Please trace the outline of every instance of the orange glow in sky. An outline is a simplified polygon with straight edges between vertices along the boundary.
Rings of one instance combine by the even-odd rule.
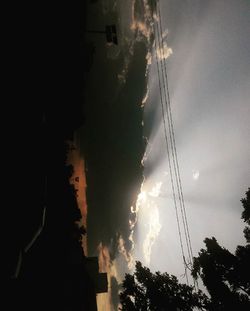
[[[84,226],[86,230],[87,228],[87,210],[86,191],[87,183],[86,185],[85,164],[84,159],[81,157],[79,148],[77,147],[77,143],[73,142],[76,147],[75,149],[70,150],[68,157],[68,164],[72,164],[74,168],[74,172],[70,180],[71,184],[74,184],[75,188],[77,191],[77,200],[78,206],[81,212],[82,218],[82,223]],[[85,234],[83,237],[82,244],[84,251],[84,252],[87,257],[87,238]]]

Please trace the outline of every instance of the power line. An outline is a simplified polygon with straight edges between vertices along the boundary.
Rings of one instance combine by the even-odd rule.
[[[157,27],[158,31],[158,34],[160,51],[162,54],[161,64],[163,64],[162,67],[163,83],[164,87],[166,103],[166,107],[171,143],[171,148],[174,166],[176,182],[177,186],[180,205],[181,211],[184,230],[186,238],[186,243],[190,261],[192,263],[193,254],[192,249],[190,236],[188,226],[185,207],[184,199],[181,180],[176,147],[175,137],[173,123],[171,108],[170,97],[169,93],[168,78],[166,67],[166,61],[163,54],[164,45],[163,40],[163,36],[160,7],[158,7],[159,26]],[[165,84],[164,82],[165,77]]]
[[[164,131],[164,135],[165,139],[167,152],[170,175],[172,190],[175,209],[179,238],[181,249],[183,260],[185,270],[185,274],[187,282],[188,285],[189,283],[188,276],[185,263],[186,263],[185,256],[184,248],[183,246],[181,230],[179,218],[177,205],[173,177],[172,167],[169,149],[169,144],[168,139],[166,122],[165,115],[164,111],[163,94],[161,83],[159,63],[159,58],[157,52],[156,28],[154,23],[155,44],[156,60],[157,65],[157,69],[159,85],[160,94],[161,110],[163,122]],[[163,87],[164,85],[164,80],[163,82]]]
[[[164,47],[162,25],[160,8],[156,3],[155,7],[156,15],[158,18],[158,23],[154,24],[155,46],[156,57],[158,78],[159,79],[160,97],[162,109],[162,113],[164,128],[164,133],[166,141],[168,159],[170,171],[172,189],[173,193],[177,221],[178,231],[182,252],[185,270],[185,274],[188,282],[187,272],[186,274],[187,267],[190,271],[189,264],[193,265],[193,253],[187,218],[186,211],[179,166],[176,145],[171,106],[169,91],[167,70],[166,65],[166,61],[164,55]],[[160,63],[162,78],[162,84],[163,84],[167,118],[168,122],[168,126],[170,141],[170,145],[171,151],[174,170],[175,179],[178,195],[180,206],[181,215],[185,238],[189,261],[189,263],[186,262],[184,249],[182,241],[182,237],[175,195],[173,181],[173,175],[171,165],[171,161],[170,156],[168,139],[165,116],[164,112],[162,90],[159,65],[159,59],[160,57]],[[194,279],[194,287],[198,286]],[[157,40],[158,42],[158,47],[159,49],[157,49]],[[158,50],[159,50],[159,58],[158,56]],[[155,33],[157,28],[157,34]]]
[[[183,194],[182,185],[178,160],[177,153],[175,138],[173,122],[171,107],[170,97],[169,93],[168,78],[166,66],[166,61],[163,56],[162,60],[164,67],[165,78],[166,84],[164,83],[165,87],[166,103],[166,107],[168,118],[169,126],[171,141],[171,146],[174,165],[176,177],[176,181],[177,185],[181,211],[182,218],[187,247],[190,263],[193,264],[193,254],[191,241],[188,224],[186,213],[184,198]],[[163,37],[161,17],[160,7],[158,7],[159,26],[158,29],[161,35],[159,36],[161,45],[160,48],[163,54],[164,43],[163,45]],[[195,281],[194,284],[195,286]]]
[[[163,38],[160,34],[159,26],[157,26],[158,37],[159,51],[160,55],[160,59],[162,74],[163,83],[165,100],[166,106],[166,111],[168,122],[168,127],[170,138],[170,143],[171,151],[173,162],[174,172],[175,176],[175,180],[177,187],[178,196],[180,204],[180,207],[183,225],[185,235],[186,237],[187,231],[186,224],[184,218],[184,214],[181,202],[180,186],[179,183],[176,161],[176,157],[174,152],[174,148],[173,131],[171,125],[171,120],[170,116],[169,109],[167,94],[167,89],[166,87],[167,83],[166,76],[164,76],[164,68],[163,63],[165,63],[164,61],[163,42]],[[188,241],[186,238],[187,249],[189,257],[190,259],[191,255]]]

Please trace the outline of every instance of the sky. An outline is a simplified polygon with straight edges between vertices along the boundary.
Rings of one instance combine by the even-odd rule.
[[[103,269],[109,272],[109,280],[114,291],[99,298],[99,310],[114,310],[117,306],[117,295],[118,285],[125,273],[133,270],[134,260],[140,260],[154,271],[165,271],[174,274],[184,282],[182,275],[184,271],[179,242],[164,135],[157,67],[157,55],[165,58],[168,77],[168,81],[177,152],[190,234],[194,256],[202,248],[204,238],[215,236],[220,244],[234,252],[236,245],[244,243],[242,232],[244,225],[240,218],[242,210],[240,201],[250,184],[250,171],[249,167],[250,151],[249,143],[250,125],[249,119],[250,111],[250,42],[249,38],[250,20],[250,1],[237,0],[204,1],[194,0],[159,0],[164,36],[164,55],[156,51],[154,46],[153,25],[159,21],[156,12],[152,15],[151,1],[143,0],[101,0],[89,6],[89,29],[103,29],[107,23],[116,23],[118,31],[118,47],[106,44],[104,36],[90,36],[89,40],[95,47],[92,67],[88,76],[86,118],[86,124],[81,133],[83,154],[86,168],[88,216],[87,225],[89,255],[98,255]]]

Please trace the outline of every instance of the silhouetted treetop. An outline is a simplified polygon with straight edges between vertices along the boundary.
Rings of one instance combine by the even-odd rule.
[[[250,193],[250,188],[246,193],[246,197],[241,200],[243,206],[242,219],[249,225],[243,230],[248,244],[244,246],[237,246],[236,250],[234,254],[224,247],[220,246],[215,237],[204,239],[205,247],[199,251],[198,256],[194,258],[192,270],[192,276],[196,279],[201,278],[210,296],[209,298],[201,291],[195,292],[193,287],[185,284],[181,284],[175,276],[160,272],[152,273],[149,268],[142,266],[141,262],[136,262],[136,268],[133,275],[126,274],[122,284],[123,290],[120,294],[121,310],[131,311],[164,310],[172,311],[183,310],[197,310],[195,309],[214,311],[226,311],[230,310],[245,311],[250,310],[250,254],[249,233],[250,215],[249,211]]]
[[[206,238],[204,241],[206,248],[200,250],[198,257],[194,258],[194,262],[192,274],[196,279],[200,276],[211,297],[212,305],[212,310],[250,310],[250,245],[242,246],[238,246],[234,255],[225,248],[220,246],[215,238],[211,238]],[[241,200],[244,210],[242,214],[242,219],[249,224],[249,188],[245,198]],[[249,227],[245,227],[244,233],[248,243],[249,243]]]
[[[248,188],[248,191],[246,193],[246,198],[243,198],[241,201],[244,209],[242,213],[242,219],[246,222],[248,226],[245,227],[244,231],[244,235],[247,241],[247,243],[250,243],[250,209],[250,188]]]
[[[125,278],[122,284],[123,290],[120,295],[120,301],[122,306],[122,310],[130,311],[139,310],[183,310],[189,311],[196,307],[202,310],[206,310],[206,307],[209,303],[209,299],[200,290],[197,294],[193,287],[188,285],[179,283],[176,277],[167,273],[159,273],[161,272],[152,273],[149,268],[145,267],[138,261],[136,264],[136,269],[133,275],[126,274]]]

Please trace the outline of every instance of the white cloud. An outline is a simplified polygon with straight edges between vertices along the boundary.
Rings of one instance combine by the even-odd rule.
[[[146,263],[149,266],[150,262],[152,247],[154,243],[160,232],[161,228],[159,213],[158,207],[155,203],[151,202],[150,205],[149,215],[148,224],[147,224],[149,229],[145,239],[144,238],[143,247],[143,252]]]
[[[118,249],[119,253],[123,255],[127,263],[129,271],[130,269],[131,271],[134,267],[135,262],[133,257],[130,251],[127,251],[126,247],[125,249],[125,242],[121,235],[120,237],[119,235],[118,244]],[[132,230],[129,238],[132,243],[133,243],[133,237],[131,235],[133,231]]]
[[[159,197],[161,190],[162,182],[157,182],[150,192],[148,194],[153,197]]]
[[[161,228],[159,212],[158,207],[155,200],[160,194],[162,182],[156,182],[150,191],[144,190],[144,183],[142,183],[141,190],[137,198],[137,201],[135,207],[131,206],[131,215],[133,215],[133,219],[129,222],[131,233],[129,239],[132,244],[132,251],[135,245],[133,236],[134,234],[134,228],[136,225],[138,220],[138,216],[142,212],[145,219],[145,225],[147,229],[146,237],[144,238],[143,245],[143,253],[145,261],[147,265],[150,263],[150,260],[152,248],[160,232]],[[123,246],[123,241],[120,241],[120,252],[123,253],[128,263],[130,260],[130,256],[128,259]]]
[[[156,51],[158,59],[160,60],[164,60],[166,59],[173,54],[173,50],[167,46],[167,43],[163,43],[163,46],[159,47],[158,48]]]

